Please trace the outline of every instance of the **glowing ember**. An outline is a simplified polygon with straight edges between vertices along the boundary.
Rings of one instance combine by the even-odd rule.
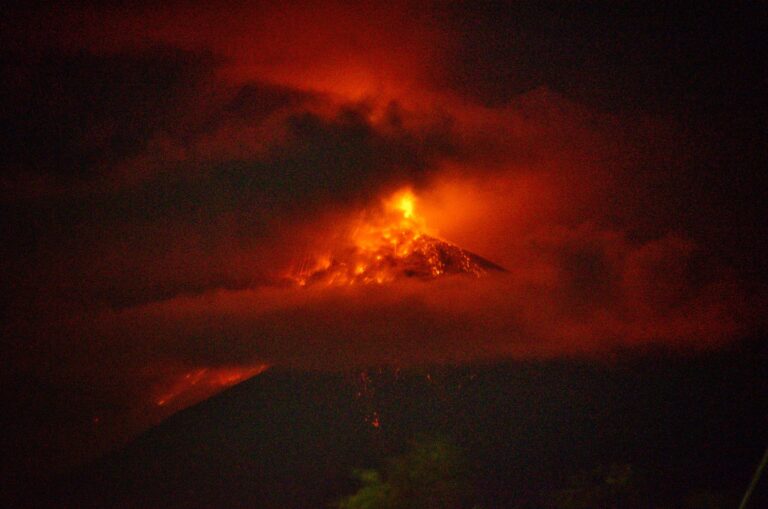
[[[265,363],[253,366],[247,367],[201,368],[193,371],[187,372],[159,397],[155,400],[155,404],[162,407],[172,403],[176,406],[188,404],[196,400],[203,399],[217,392],[263,372],[268,367]]]
[[[302,286],[317,283],[330,285],[373,284],[387,283],[402,277],[431,279],[448,274],[469,274],[479,278],[489,271],[504,271],[501,267],[459,247],[429,234],[424,221],[416,212],[417,199],[410,189],[404,189],[383,202],[378,209],[366,212],[361,220],[356,222],[349,235],[336,249],[311,259],[289,275],[289,279]]]

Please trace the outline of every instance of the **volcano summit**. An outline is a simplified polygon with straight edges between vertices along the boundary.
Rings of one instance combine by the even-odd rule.
[[[414,213],[415,198],[411,190],[403,190],[383,202],[383,206],[355,223],[341,243],[320,256],[309,256],[288,275],[288,279],[301,286],[320,284],[332,286],[359,284],[380,284],[403,278],[414,278],[428,280],[451,274],[468,274],[479,278],[492,271],[505,272],[504,268],[456,245],[428,234],[423,220]]]

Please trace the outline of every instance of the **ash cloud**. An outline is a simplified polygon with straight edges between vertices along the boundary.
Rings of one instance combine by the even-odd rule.
[[[127,345],[139,352],[152,351],[156,360],[194,365],[222,365],[258,363],[307,369],[335,370],[384,365],[406,367],[418,364],[569,355],[605,356],[626,348],[665,345],[674,348],[705,348],[716,346],[744,331],[748,311],[735,281],[697,265],[695,246],[674,235],[636,246],[619,234],[584,227],[533,241],[529,247],[530,265],[517,265],[509,274],[495,274],[484,279],[457,276],[429,282],[405,280],[382,286],[339,288],[286,288],[266,287],[234,291],[222,290],[198,296],[181,297],[99,315],[81,334]]]

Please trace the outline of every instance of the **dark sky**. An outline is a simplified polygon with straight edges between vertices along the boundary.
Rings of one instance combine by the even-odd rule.
[[[440,362],[484,358],[600,354],[620,348],[659,343],[683,348],[714,347],[759,330],[764,306],[764,215],[766,144],[765,6],[681,7],[662,4],[625,7],[597,4],[405,2],[259,2],[94,4],[77,7],[22,7],[3,15],[0,43],[3,82],[0,109],[5,136],[0,153],[0,206],[2,210],[3,357],[2,383],[16,412],[9,423],[17,429],[62,430],[62,443],[80,435],[94,444],[97,427],[109,422],[108,438],[159,417],[145,409],[181,375],[209,368],[213,391],[218,370],[274,365],[327,369],[382,363]],[[296,259],[334,235],[334,225],[406,184],[417,192],[425,219],[446,238],[508,268],[510,274],[494,281],[405,282],[391,287],[298,292],[273,283]],[[45,453],[68,457],[67,445]]]

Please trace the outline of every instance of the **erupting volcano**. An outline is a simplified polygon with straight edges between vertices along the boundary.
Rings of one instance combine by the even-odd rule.
[[[340,243],[319,256],[308,256],[289,273],[288,279],[301,286],[320,284],[335,286],[359,284],[381,284],[402,278],[414,278],[428,280],[451,274],[464,274],[481,277],[492,271],[506,271],[502,267],[456,245],[429,234],[424,219],[415,213],[416,197],[409,188],[396,193],[374,210],[364,212],[358,220],[353,222],[348,234],[344,235]]]

